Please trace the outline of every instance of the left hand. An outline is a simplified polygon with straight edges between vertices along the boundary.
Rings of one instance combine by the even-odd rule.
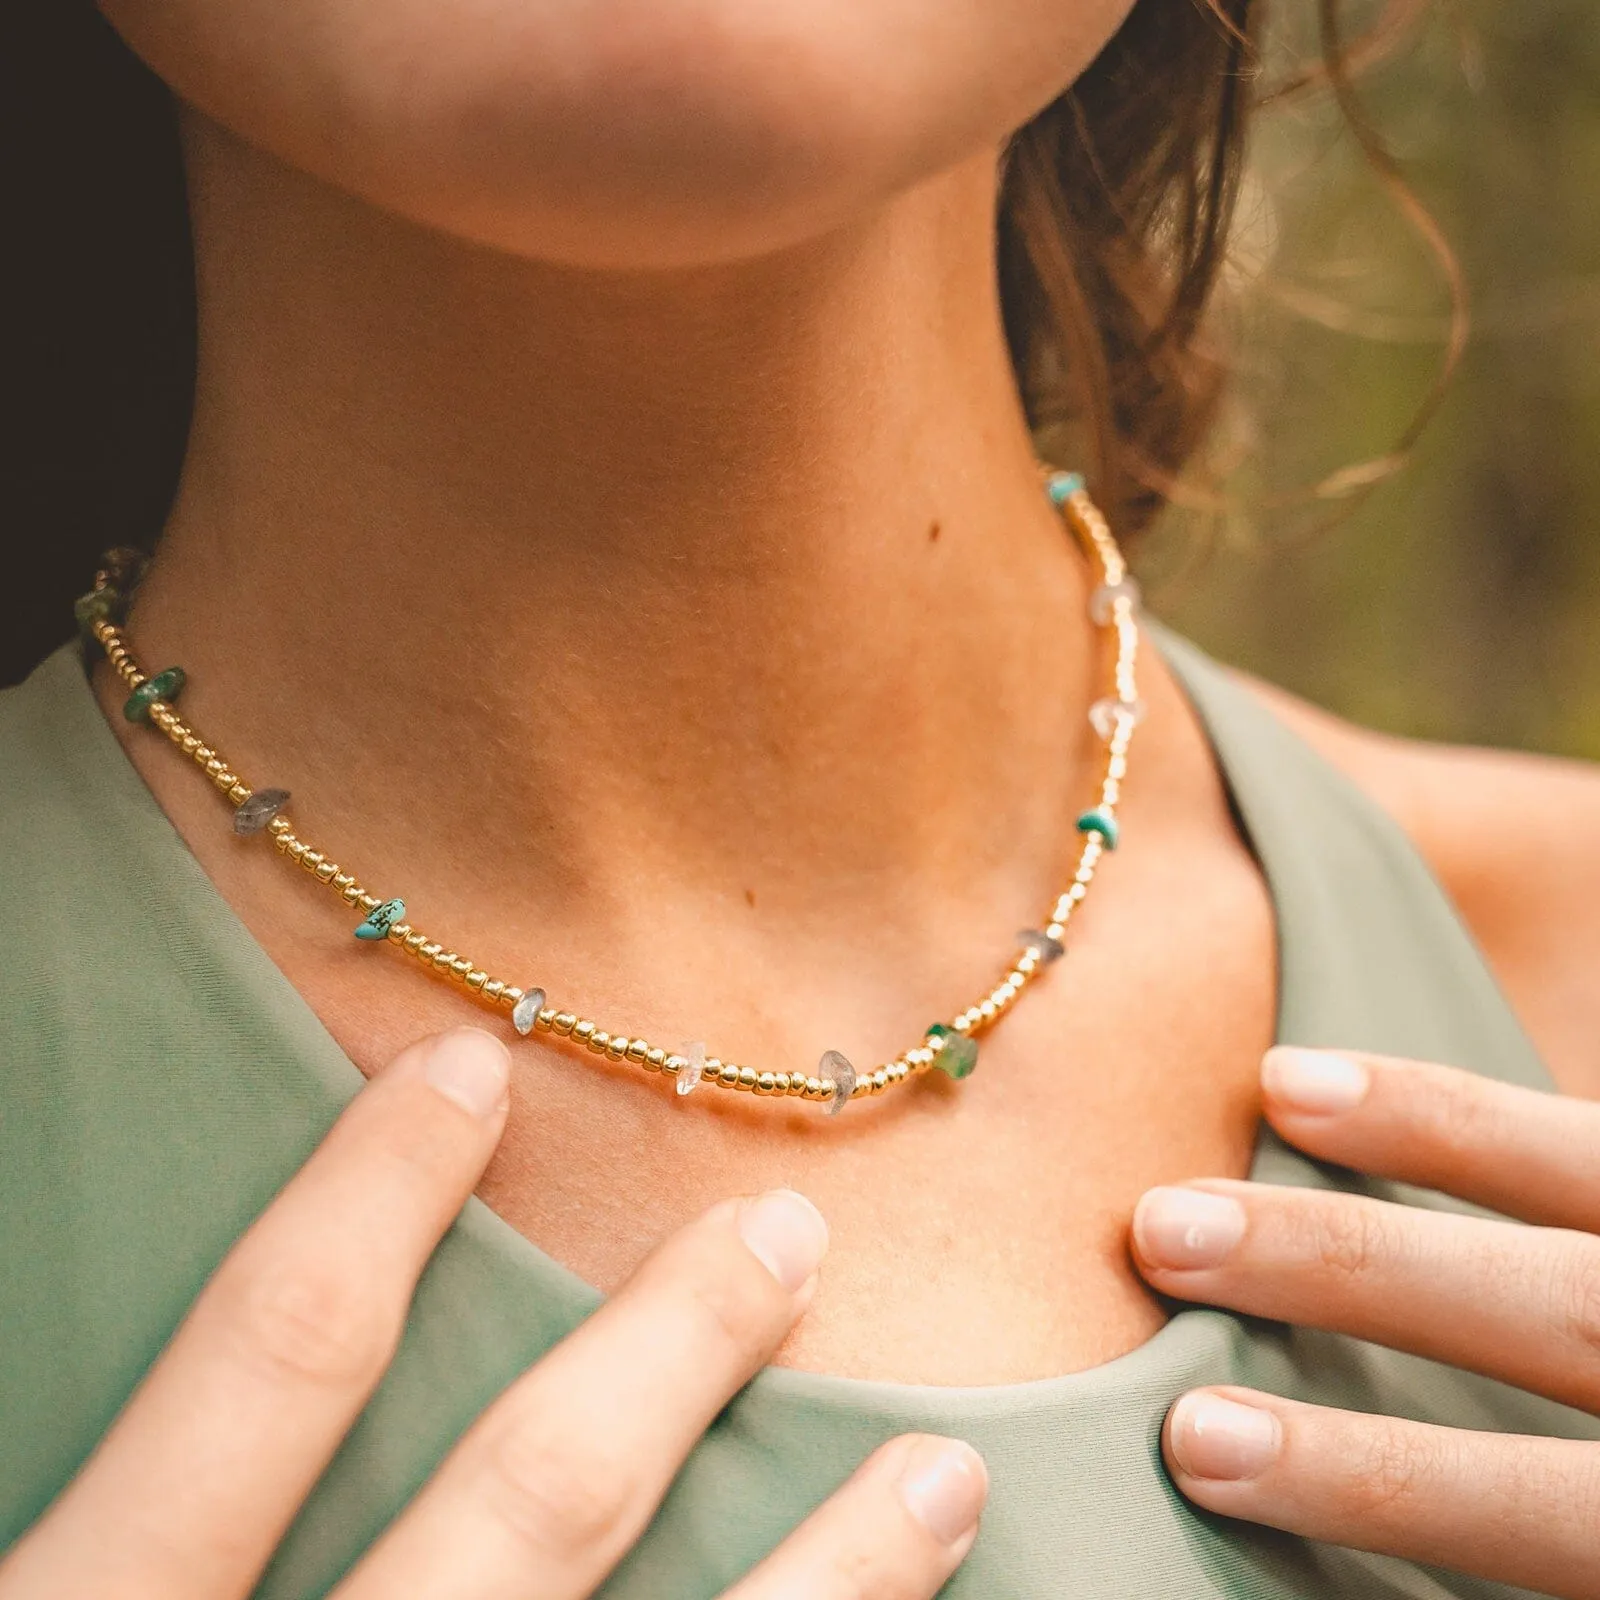
[[[1478,1372],[1593,1414],[1600,1407],[1600,1105],[1513,1086],[1446,1067],[1350,1053],[1276,1049],[1262,1067],[1266,1116],[1281,1137],[1318,1159],[1455,1195],[1521,1221],[1479,1218],[1332,1192],[1213,1179],[1147,1191],[1134,1214],[1133,1256],[1147,1283],[1164,1295],[1347,1334]],[[1161,1441],[1176,1487],[1200,1507],[1317,1539],[1398,1556],[1573,1600],[1600,1598],[1600,1444],[1467,1431],[1309,1405],[1243,1388],[1187,1392],[1168,1411]]]

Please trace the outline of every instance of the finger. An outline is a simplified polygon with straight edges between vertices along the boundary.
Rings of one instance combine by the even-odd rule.
[[[722,1407],[768,1358],[811,1298],[828,1234],[815,1206],[791,1190],[776,1190],[757,1198],[723,1201],[660,1245],[610,1300],[505,1392],[466,1435],[419,1497],[337,1592],[339,1600],[389,1600],[399,1592],[427,1600],[563,1600],[588,1595],[637,1538],[688,1452]]]
[[[1150,1286],[1176,1298],[1226,1306],[1253,1315],[1345,1333],[1489,1375],[1571,1405],[1600,1410],[1600,1241],[1588,1234],[1444,1213],[1341,1194],[1223,1180],[1201,1180],[1193,1185],[1149,1190],[1135,1207],[1133,1256]]]
[[[509,1061],[504,1045],[480,1029],[460,1028],[412,1046],[350,1104],[317,1150],[224,1260],[86,1467],[12,1558],[22,1570],[49,1577],[38,1592],[212,1599],[248,1592],[297,1510],[388,1365],[420,1270],[487,1164],[504,1125]]]
[[[1449,1067],[1378,1056],[1276,1047],[1263,1058],[1262,1081],[1266,1116],[1280,1136],[1316,1157],[1371,1174],[1436,1189],[1530,1222],[1600,1232],[1600,1104],[1512,1085]]]
[[[1300,1404],[1246,1389],[1223,1388],[1188,1392],[1168,1412],[1163,1434],[1163,1454],[1177,1487],[1199,1507],[1311,1538],[1431,1564],[1569,1600],[1594,1600],[1600,1593],[1600,1561],[1593,1533],[1600,1505],[1594,1446],[1586,1442],[1471,1432]]]
[[[723,1600],[922,1600],[935,1595],[971,1548],[989,1483],[982,1458],[965,1442],[915,1433],[894,1438],[869,1456],[856,1473],[750,1574],[725,1593]]]

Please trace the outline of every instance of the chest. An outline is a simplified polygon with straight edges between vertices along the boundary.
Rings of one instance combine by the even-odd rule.
[[[777,1357],[778,1363],[858,1378],[947,1385],[1012,1383],[1084,1368],[1119,1355],[1152,1335],[1166,1316],[1127,1262],[1126,1221],[1144,1187],[1202,1174],[1245,1176],[1255,1139],[1257,1064],[1272,1035],[1276,988],[1271,907],[1258,874],[1242,854],[1221,853],[1176,882],[1155,863],[1131,866],[1099,900],[1063,959],[981,1043],[979,1070],[958,1084],[937,1073],[828,1119],[818,1109],[705,1090],[680,1101],[659,1080],[525,1040],[518,1045],[512,1123],[479,1193],[512,1226],[587,1281],[609,1292],[667,1231],[722,1196],[787,1184],[808,1194],[829,1221],[832,1244],[816,1299]],[[444,992],[437,1015],[405,1014],[392,1041],[372,1033],[370,998],[350,1009],[332,992],[312,1000],[362,1070],[371,1071],[416,1032],[464,1021],[459,1001]],[[728,997],[707,991],[702,1004],[710,1016]],[[418,989],[406,973],[403,993],[415,1007]]]

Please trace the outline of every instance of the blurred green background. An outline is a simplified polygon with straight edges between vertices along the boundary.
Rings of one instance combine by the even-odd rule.
[[[1441,270],[1324,92],[1292,98],[1263,113],[1243,204],[1226,315],[1238,344],[1239,379],[1213,448],[1228,506],[1175,508],[1149,536],[1138,561],[1155,609],[1216,653],[1358,721],[1406,734],[1600,757],[1600,116],[1600,9],[1595,0],[1460,0],[1417,6],[1390,53],[1357,73],[1358,100],[1457,255],[1468,291],[1472,329],[1465,357],[1403,466],[1359,500],[1313,497],[1316,484],[1389,453],[1438,380],[1451,301]],[[1310,4],[1281,4],[1267,76],[1318,50]],[[1355,8],[1352,33],[1382,16]]]

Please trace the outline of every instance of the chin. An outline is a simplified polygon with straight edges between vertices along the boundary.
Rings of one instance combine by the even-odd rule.
[[[559,0],[479,0],[448,7],[416,0],[103,0],[103,13],[184,102],[247,143],[323,181],[422,224],[527,257],[575,266],[622,269],[700,265],[773,251],[835,229],[917,183],[969,160],[995,159],[1007,134],[1065,89],[1113,33],[1132,0]]]

